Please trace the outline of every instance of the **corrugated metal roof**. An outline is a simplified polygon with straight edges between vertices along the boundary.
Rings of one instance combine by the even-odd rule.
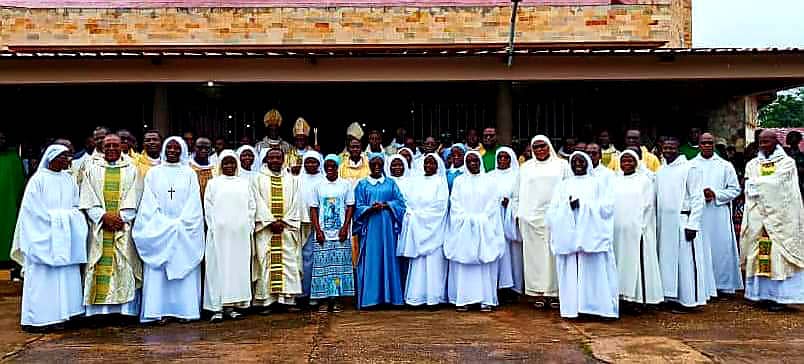
[[[47,48],[17,50],[13,47],[0,50],[0,59],[19,58],[130,58],[153,57],[208,57],[212,58],[227,57],[265,57],[269,58],[286,57],[295,58],[318,57],[371,57],[375,56],[392,57],[417,57],[422,56],[439,57],[496,56],[508,54],[507,46],[473,48],[470,44],[465,47],[433,48],[415,48],[409,49],[395,45],[386,47],[356,48],[352,49],[347,47],[328,49],[296,47],[290,48],[286,47],[236,48],[217,48],[204,50],[201,46],[183,50],[179,49],[161,50],[152,47],[147,50],[106,47],[102,50],[47,50]],[[663,48],[641,49],[626,48],[620,49],[593,49],[563,48],[559,49],[531,48],[515,46],[515,56],[525,56],[529,55],[542,56],[632,56],[636,55],[657,56],[711,55],[741,55],[804,54],[804,48]]]

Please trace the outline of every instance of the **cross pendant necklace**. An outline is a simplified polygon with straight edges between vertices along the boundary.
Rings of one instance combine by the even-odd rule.
[[[170,199],[173,200],[173,193],[175,193],[176,192],[173,186],[171,186],[171,188],[166,192],[169,192],[170,196]]]

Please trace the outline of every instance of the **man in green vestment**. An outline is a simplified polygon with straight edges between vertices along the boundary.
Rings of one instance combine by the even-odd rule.
[[[0,177],[0,211],[0,268],[4,268],[11,265],[9,256],[19,208],[25,183],[23,166],[16,149],[9,143],[4,132],[0,130]]]
[[[487,173],[496,168],[496,152],[499,147],[497,141],[496,128],[492,127],[488,127],[483,130],[482,144],[486,152],[482,153],[483,165]]]

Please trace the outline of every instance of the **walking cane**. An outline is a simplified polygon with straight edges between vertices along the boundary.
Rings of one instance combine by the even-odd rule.
[[[692,256],[694,272],[695,293],[696,305],[699,301],[698,277],[697,267],[697,264],[695,248],[694,239],[689,243],[691,244]]]

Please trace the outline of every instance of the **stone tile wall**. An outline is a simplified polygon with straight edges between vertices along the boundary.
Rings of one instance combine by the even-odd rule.
[[[180,8],[140,9],[42,9],[0,8],[0,45],[64,45],[68,46],[101,45],[111,46],[122,45],[291,45],[422,44],[507,43],[511,7],[351,8]],[[690,0],[657,0],[645,5],[575,6],[532,6],[519,8],[517,24],[517,42],[590,42],[667,41],[670,47],[682,46],[685,19],[681,4]]]

